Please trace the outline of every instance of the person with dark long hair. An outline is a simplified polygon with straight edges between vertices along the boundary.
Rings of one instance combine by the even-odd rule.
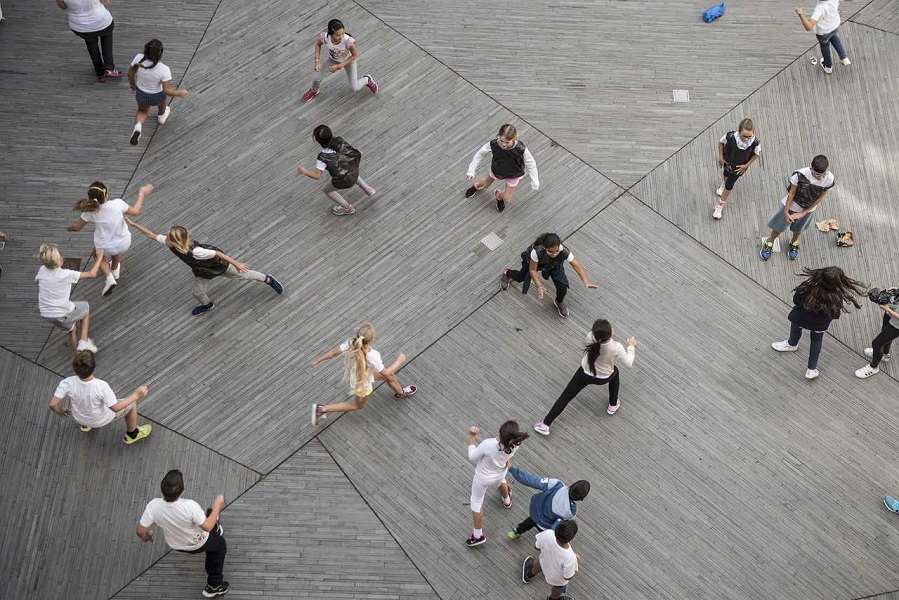
[[[587,345],[584,350],[581,364],[560,396],[542,421],[534,424],[535,431],[543,435],[549,435],[549,427],[575,397],[588,385],[609,385],[609,401],[607,413],[613,416],[620,406],[618,395],[620,386],[619,371],[614,363],[617,359],[629,367],[633,365],[637,340],[633,337],[626,340],[627,347],[613,339],[614,330],[608,320],[599,319],[594,322],[591,330],[587,335]]]
[[[806,375],[809,380],[819,376],[818,362],[823,342],[823,338],[832,320],[838,319],[843,312],[848,312],[847,305],[851,304],[860,309],[858,298],[866,292],[862,283],[848,277],[839,267],[831,266],[817,269],[804,268],[798,275],[806,279],[794,289],[793,302],[794,306],[787,318],[791,321],[790,337],[786,340],[772,343],[772,347],[779,352],[796,352],[803,330],[809,330],[811,339]]]
[[[338,19],[333,19],[328,22],[326,31],[320,32],[314,46],[314,77],[312,87],[302,96],[302,102],[307,103],[317,96],[320,92],[321,83],[324,76],[342,70],[346,72],[350,89],[354,92],[364,87],[368,88],[372,94],[377,94],[380,88],[371,75],[366,74],[359,78],[357,74],[357,61],[359,57],[359,51],[356,39],[347,33],[343,23]],[[327,53],[322,60],[322,49],[323,45],[327,49]]]
[[[469,548],[485,543],[486,539],[482,529],[483,509],[483,501],[488,487],[498,487],[504,508],[511,508],[512,504],[511,493],[506,478],[511,459],[524,440],[529,437],[528,433],[520,431],[518,423],[513,420],[507,420],[501,427],[496,437],[487,439],[475,446],[480,429],[474,425],[468,429],[468,459],[477,464],[472,483],[470,502],[470,507],[473,513],[473,530],[471,536],[465,541]]]
[[[301,165],[296,169],[298,174],[318,181],[327,173],[331,178],[323,187],[323,193],[338,205],[331,208],[334,215],[341,216],[354,214],[356,209],[341,195],[340,190],[347,190],[357,185],[369,198],[375,194],[375,189],[368,185],[360,176],[360,170],[361,153],[342,138],[334,135],[331,129],[325,125],[318,125],[313,132],[313,139],[323,148],[317,157],[316,166],[314,170],[307,169]]]
[[[575,270],[587,289],[598,289],[599,286],[591,283],[584,269],[571,252],[561,244],[560,237],[554,233],[545,233],[540,235],[528,249],[521,253],[522,266],[520,270],[504,269],[501,275],[500,284],[501,290],[507,290],[512,280],[522,283],[521,292],[526,294],[532,281],[537,289],[538,300],[543,301],[544,287],[540,279],[552,279],[556,290],[555,305],[561,317],[568,317],[570,313],[564,301],[569,285],[564,266],[567,262]]]
[[[189,91],[182,89],[176,89],[172,83],[172,76],[170,68],[161,61],[164,49],[162,43],[155,38],[146,43],[142,53],[138,53],[133,60],[127,74],[131,91],[135,94],[135,98],[138,106],[135,118],[135,125],[129,141],[131,145],[137,145],[141,135],[143,124],[147,117],[151,106],[157,106],[157,121],[159,125],[164,124],[172,112],[167,101],[168,97],[185,97]]]
[[[104,83],[107,78],[118,79],[123,74],[115,68],[113,53],[113,43],[114,19],[106,7],[110,0],[55,0],[59,8],[67,12],[69,26],[73,33],[84,40],[97,78],[97,83]]]

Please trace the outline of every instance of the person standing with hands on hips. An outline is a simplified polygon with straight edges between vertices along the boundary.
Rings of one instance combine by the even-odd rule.
[[[822,54],[821,66],[826,74],[830,74],[834,71],[830,48],[832,44],[844,66],[849,66],[851,62],[838,34],[838,29],[841,23],[839,12],[839,0],[818,0],[810,19],[806,17],[801,6],[797,7],[795,11],[799,17],[802,24],[806,31],[813,31],[816,35]]]

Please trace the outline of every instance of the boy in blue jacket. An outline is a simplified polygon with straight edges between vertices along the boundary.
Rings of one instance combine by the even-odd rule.
[[[516,481],[541,491],[533,495],[530,501],[530,515],[507,534],[510,539],[515,539],[535,526],[542,530],[555,529],[560,522],[576,518],[577,502],[584,499],[588,495],[590,488],[590,483],[585,480],[576,481],[569,487],[559,480],[555,479],[538,477],[522,469],[512,466],[509,471]]]

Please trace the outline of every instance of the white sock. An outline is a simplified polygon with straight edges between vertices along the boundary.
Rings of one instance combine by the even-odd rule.
[[[111,273],[106,276],[106,282],[111,284],[115,284],[117,282],[112,274],[113,273]]]
[[[142,131],[142,124],[140,123],[136,123],[134,127],[134,131]]]
[[[482,529],[473,529],[473,537],[478,538],[482,537],[483,535]]]

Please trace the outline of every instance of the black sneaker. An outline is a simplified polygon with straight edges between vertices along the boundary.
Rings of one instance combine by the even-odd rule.
[[[481,535],[480,537],[476,537],[472,534],[466,541],[466,546],[470,547],[478,546],[486,542],[486,535]]]
[[[209,304],[196,306],[192,311],[192,316],[197,316],[214,308],[215,306],[214,302],[210,300]]]
[[[267,279],[266,284],[270,286],[277,294],[283,294],[283,286],[274,276],[270,275],[266,275]]]
[[[503,212],[505,209],[505,202],[500,196],[499,190],[497,190],[495,194],[496,210],[499,212]]]
[[[471,197],[479,191],[473,184],[472,186],[467,189],[465,193],[465,198],[469,198]]]
[[[564,303],[554,299],[554,303],[558,310],[559,315],[564,318],[568,317],[570,313],[567,307]]]
[[[204,597],[211,598],[223,595],[227,593],[229,589],[229,582],[222,582],[221,584],[214,586],[210,585],[206,585],[202,592]]]
[[[130,144],[133,145],[137,145],[141,136],[141,130],[134,130],[130,138]]]
[[[533,557],[529,556],[522,562],[522,579],[523,583],[529,583],[534,576],[532,573],[532,568],[535,562]]]
[[[504,269],[501,275],[500,283],[500,287],[502,291],[508,290],[510,283],[511,279],[508,275],[509,269]]]

